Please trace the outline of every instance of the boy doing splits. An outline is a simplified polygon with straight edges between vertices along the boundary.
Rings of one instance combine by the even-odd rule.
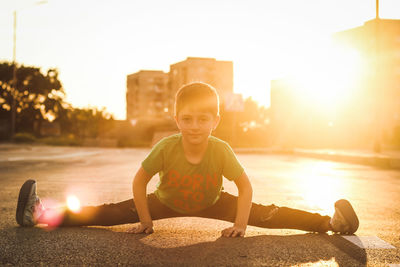
[[[305,211],[272,205],[267,206],[252,203],[252,187],[244,169],[227,143],[210,135],[219,123],[219,100],[215,89],[204,83],[192,83],[182,87],[176,94],[175,105],[175,121],[181,133],[165,138],[156,144],[142,163],[133,180],[133,199],[114,204],[108,204],[92,207],[83,207],[80,212],[74,213],[67,210],[63,213],[59,226],[81,226],[98,225],[105,226],[141,222],[131,232],[148,234],[153,232],[153,220],[184,216],[192,216],[216,219],[232,222],[232,226],[221,231],[224,237],[244,236],[247,225],[269,228],[282,228],[318,232],[332,231],[344,234],[353,234],[358,228],[358,219],[350,203],[346,200],[340,200],[335,203],[335,214],[331,217]],[[32,226],[38,223],[50,223],[45,215],[47,210],[43,208],[36,193],[36,181],[28,180],[21,188],[18,202],[16,220],[22,226]],[[223,177],[235,183],[238,190],[238,197],[222,191]],[[156,191],[147,195],[146,187],[151,178],[158,173],[159,180]]]

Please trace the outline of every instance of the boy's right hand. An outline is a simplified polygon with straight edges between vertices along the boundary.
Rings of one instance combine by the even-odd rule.
[[[130,233],[139,234],[141,233],[150,234],[154,232],[153,228],[153,224],[151,223],[140,223],[137,227],[133,227],[133,228],[127,231]]]

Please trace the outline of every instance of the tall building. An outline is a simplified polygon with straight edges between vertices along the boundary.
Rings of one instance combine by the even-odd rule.
[[[172,109],[175,94],[180,87],[188,83],[199,81],[207,83],[215,87],[221,98],[221,104],[224,100],[225,94],[233,92],[233,61],[218,61],[214,58],[210,58],[188,57],[186,60],[170,65],[169,80],[170,100],[169,107]]]
[[[162,118],[169,114],[168,97],[169,97],[168,90],[168,74],[162,71],[150,70],[142,70],[138,72],[127,76],[127,89],[126,93],[127,109],[127,120],[130,121],[134,119]]]
[[[374,19],[366,22],[362,26],[336,33],[334,36],[335,41],[353,48],[360,52],[361,57],[365,60],[363,76],[359,85],[362,89],[358,100],[363,103],[364,111],[360,116],[368,116],[372,127],[375,128],[377,139],[391,139],[396,128],[400,131],[400,20],[386,19]]]
[[[178,89],[185,84],[192,82],[198,81],[207,83],[215,87],[220,96],[222,106],[224,102],[225,94],[233,92],[233,63],[230,61],[218,61],[212,58],[199,58],[189,57],[184,61],[170,65],[170,73],[165,73],[162,71],[144,70],[131,74],[127,76],[127,89],[126,93],[127,109],[127,114],[126,116],[128,121],[145,122],[149,124],[160,125],[164,123],[173,122],[174,98]]]
[[[293,138],[297,138],[297,130],[298,128],[296,124],[297,120],[298,111],[297,104],[296,96],[292,90],[292,85],[289,79],[282,79],[278,80],[271,80],[270,101],[270,110],[272,130],[272,141],[274,145],[285,146],[289,147],[297,145],[293,143]]]
[[[271,121],[271,141],[274,145],[286,148],[301,147],[317,147],[326,142],[327,132],[329,125],[323,116],[312,106],[299,95],[296,80],[288,78],[283,78],[276,80],[272,80],[270,93],[271,99],[270,111]]]
[[[400,145],[400,20],[376,19],[365,22],[362,26],[335,33],[332,37],[337,44],[346,46],[358,51],[362,64],[353,78],[355,82],[348,86],[347,90],[351,90],[341,105],[337,106],[333,113],[325,114],[318,106],[305,101],[299,93],[299,85],[289,79],[276,80],[271,82],[271,123],[275,144],[284,146],[352,147],[371,147],[375,143],[394,145],[395,137]],[[321,88],[325,85],[321,84]]]

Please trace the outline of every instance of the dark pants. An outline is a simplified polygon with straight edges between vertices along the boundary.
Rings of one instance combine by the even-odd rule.
[[[327,232],[325,224],[331,218],[328,216],[322,216],[317,213],[310,213],[305,211],[272,205],[268,206],[252,203],[248,224],[254,226],[266,228],[285,229],[295,229],[314,232]],[[139,222],[139,218],[135,206],[133,199],[113,204],[105,204],[100,206],[90,207],[82,207],[81,211],[77,213],[66,211],[61,226],[87,226],[92,225],[103,226],[107,226]],[[223,191],[218,201],[212,206],[194,214],[182,214],[175,211],[162,204],[153,193],[148,195],[147,199],[150,213],[153,220],[176,217],[199,217],[223,220],[225,221],[234,222],[236,214],[237,202],[237,197]]]

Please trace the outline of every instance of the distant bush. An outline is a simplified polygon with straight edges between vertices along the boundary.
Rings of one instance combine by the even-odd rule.
[[[118,139],[117,146],[120,147],[150,147],[151,145],[151,141],[145,140],[141,140],[130,138],[120,138],[122,139]]]
[[[82,141],[78,139],[75,136],[71,135],[67,135],[69,136],[51,137],[41,138],[39,141],[40,143],[48,145],[61,146],[78,146],[82,145]]]
[[[35,136],[29,133],[16,133],[13,138],[13,142],[18,143],[32,143],[36,141],[36,140]]]
[[[140,121],[133,127],[129,125],[119,131],[117,138],[118,139],[117,144],[118,147],[150,147],[152,143],[153,136],[155,131],[159,126],[153,121]]]

